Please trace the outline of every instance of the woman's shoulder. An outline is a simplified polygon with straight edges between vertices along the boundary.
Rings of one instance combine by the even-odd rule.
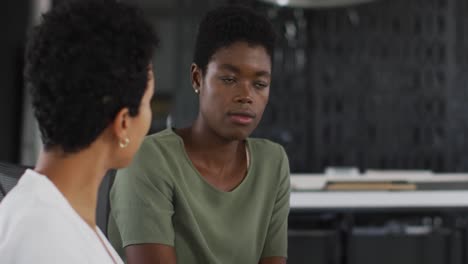
[[[0,244],[4,244],[6,247],[0,247],[0,254],[5,260],[14,259],[18,263],[49,263],[53,262],[72,263],[80,263],[76,260],[88,261],[86,256],[76,248],[81,248],[83,245],[81,228],[77,228],[74,221],[70,221],[70,215],[60,208],[46,206],[42,203],[38,202],[33,202],[28,207],[12,216],[10,221],[0,221]]]
[[[283,147],[279,144],[270,140],[261,138],[248,138],[248,143],[253,155],[261,157],[267,157],[270,159],[283,159],[286,154],[286,153]]]
[[[76,229],[70,220],[75,217],[70,208],[65,208],[63,202],[52,201],[52,199],[60,200],[60,197],[51,196],[50,193],[39,194],[34,192],[29,194],[22,192],[12,193],[15,197],[8,197],[13,199],[7,200],[2,206],[0,221],[0,237],[11,232],[20,237],[25,236],[40,236],[42,233],[45,237],[52,234],[46,232],[53,231],[58,235],[62,234],[67,235],[72,231]]]
[[[279,144],[267,139],[252,138],[254,139],[248,139],[252,157],[252,170],[256,175],[255,177],[256,181],[254,181],[259,188],[263,188],[266,194],[276,195],[277,187],[289,177],[289,163],[287,155],[283,147]]]
[[[171,129],[169,128],[166,129],[146,136],[142,144],[142,146],[153,147],[157,145],[165,145],[178,144],[180,139],[179,140],[179,136]]]
[[[166,174],[173,169],[175,161],[180,160],[180,158],[183,154],[183,144],[177,134],[176,134],[170,129],[166,129],[166,130],[146,136],[139,149],[133,159],[132,163],[127,168],[119,169],[118,174],[126,173],[135,174],[140,174],[142,171],[150,174]]]
[[[161,155],[162,156],[166,156],[168,151],[172,152],[177,149],[181,146],[180,139],[178,135],[174,133],[172,129],[165,129],[165,130],[146,136],[143,141],[137,153],[136,158],[153,157]]]

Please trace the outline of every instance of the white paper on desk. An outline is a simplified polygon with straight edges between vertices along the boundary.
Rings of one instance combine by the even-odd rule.
[[[303,175],[294,175],[296,176],[291,176],[291,186],[292,190],[301,191],[313,190],[314,191],[322,190],[325,186],[326,182],[326,178],[324,177],[319,176]]]

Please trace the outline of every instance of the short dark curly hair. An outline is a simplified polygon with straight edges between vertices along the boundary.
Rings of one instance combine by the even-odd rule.
[[[260,45],[264,47],[272,60],[276,38],[276,33],[271,23],[263,16],[244,6],[231,5],[217,8],[207,13],[199,25],[196,41],[194,55],[194,63],[202,69],[203,75],[206,71],[206,68],[213,55],[221,48],[226,47],[238,41],[244,41],[253,45]]]
[[[144,19],[141,11],[131,5],[113,0],[80,0],[78,1],[64,1],[43,16],[42,22],[32,30],[25,54],[25,82],[31,92],[34,112],[38,122],[45,150],[58,146],[65,153],[77,152],[89,146],[112,121],[121,109],[128,107],[131,116],[138,115],[139,106],[147,86],[149,66],[159,40],[152,26]]]

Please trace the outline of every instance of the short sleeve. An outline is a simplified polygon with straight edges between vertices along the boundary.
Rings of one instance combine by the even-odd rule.
[[[172,222],[172,217],[174,213],[173,202],[173,185],[166,175],[170,171],[164,167],[164,158],[155,150],[156,146],[152,142],[147,140],[141,147],[134,159],[131,165],[127,168],[118,171],[112,188],[110,197],[111,205],[111,215],[117,228],[121,241],[123,247],[134,244],[151,243],[157,243],[174,246],[174,230]]]
[[[289,162],[286,153],[280,145],[281,159],[279,172],[280,174],[274,207],[269,224],[265,243],[261,257],[263,258],[276,256],[283,257],[287,257],[287,243],[288,221],[290,198],[290,175]]]

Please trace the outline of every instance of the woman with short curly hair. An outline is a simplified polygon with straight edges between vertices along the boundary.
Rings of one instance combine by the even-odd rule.
[[[191,72],[193,90],[199,101],[199,115],[191,127],[176,129],[170,128],[146,138],[130,167],[118,172],[111,194],[111,213],[109,225],[109,238],[117,250],[126,257],[129,264],[161,263],[168,264],[182,263],[203,264],[211,263],[234,264],[280,264],[286,262],[287,250],[287,224],[289,209],[289,164],[285,151],[280,145],[264,139],[248,138],[261,120],[269,96],[275,35],[272,25],[266,18],[245,7],[228,6],[209,11],[199,26]]]
[[[150,25],[143,19],[140,11],[130,5],[110,0],[81,0],[77,1],[65,1],[44,15],[41,24],[34,29],[26,50],[25,79],[32,95],[34,111],[38,122],[44,147],[37,162],[35,169],[26,171],[15,188],[5,197],[0,206],[0,262],[25,264],[38,263],[92,263],[101,264],[122,262],[95,223],[98,190],[101,180],[109,169],[124,167],[129,164],[149,129],[151,118],[150,102],[154,92],[154,85],[151,59],[158,40]]]

